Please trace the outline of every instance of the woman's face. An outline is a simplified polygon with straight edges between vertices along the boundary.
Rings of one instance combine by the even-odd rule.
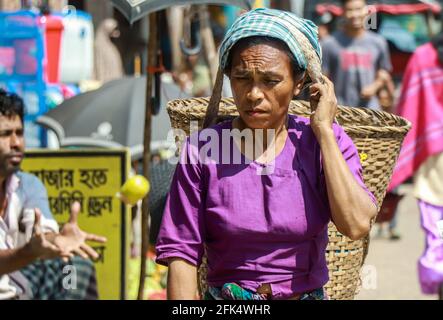
[[[296,80],[294,77],[291,62],[282,45],[277,42],[270,44],[259,44],[247,47],[238,47],[233,53],[231,68],[229,76],[234,99],[241,118],[246,126],[253,129],[277,129],[285,121],[291,99],[300,93],[304,79]]]

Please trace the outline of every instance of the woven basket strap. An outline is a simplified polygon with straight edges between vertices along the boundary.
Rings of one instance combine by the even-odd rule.
[[[220,67],[218,69],[216,79],[211,97],[208,104],[204,121],[203,128],[206,128],[212,125],[215,121],[218,115],[219,110],[219,106],[221,98],[223,83],[223,78],[224,74]]]
[[[310,42],[306,35],[302,33],[299,29],[290,23],[283,19],[278,21],[287,28],[292,35],[294,35],[307,62],[307,72],[309,76],[314,83],[318,82],[323,83],[321,68],[321,60],[313,46]]]

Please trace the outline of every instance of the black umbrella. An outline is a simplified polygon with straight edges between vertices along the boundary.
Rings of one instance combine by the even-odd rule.
[[[73,146],[116,147],[126,146],[130,148],[132,159],[141,159],[143,151],[143,139],[145,112],[146,86],[146,77],[128,77],[108,82],[97,90],[91,91],[66,100],[56,108],[37,119],[37,123],[54,131],[59,139],[61,147]],[[152,131],[151,150],[169,147],[170,143],[166,142],[168,132],[171,128],[166,106],[167,101],[174,99],[180,99],[189,97],[186,93],[182,92],[176,84],[162,82],[160,98],[160,111],[152,123]]]
[[[250,9],[252,0],[111,0],[114,5],[127,19],[131,24],[152,12],[162,10],[175,5],[192,4],[208,4],[231,5],[242,7],[246,9]]]

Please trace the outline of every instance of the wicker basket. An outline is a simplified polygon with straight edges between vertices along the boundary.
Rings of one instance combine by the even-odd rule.
[[[364,181],[377,200],[379,209],[383,201],[387,187],[404,138],[410,127],[409,122],[403,118],[384,112],[361,108],[339,107],[336,119],[352,139],[359,152],[363,168]],[[326,285],[327,294],[332,299],[353,299],[359,289],[361,283],[360,276],[360,271],[367,253],[369,244],[369,236],[364,240],[353,241],[339,233],[331,222],[329,228],[329,243],[327,247],[326,254],[328,264],[330,281]],[[168,110],[172,127],[182,129],[189,135],[190,121],[198,121],[200,129],[206,113],[206,109],[209,99],[205,98],[195,98],[183,100],[173,100],[168,103]],[[238,115],[233,99],[221,99],[219,111],[219,121]],[[310,112],[309,104],[305,101],[293,100],[289,108],[289,113],[309,118]],[[200,289],[205,290],[205,271],[206,263],[204,262],[200,268]]]

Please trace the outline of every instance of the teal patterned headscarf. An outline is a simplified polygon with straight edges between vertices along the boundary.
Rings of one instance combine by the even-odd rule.
[[[203,126],[205,128],[213,124],[218,114],[220,100],[223,83],[223,71],[225,70],[230,52],[234,45],[241,39],[258,36],[262,36],[274,38],[282,41],[288,46],[301,70],[306,71],[311,81],[323,83],[321,71],[321,48],[318,39],[318,30],[315,24],[309,20],[301,18],[292,13],[278,10],[264,8],[260,8],[248,12],[239,17],[228,31],[222,43],[220,50],[220,63],[213,91],[208,106]]]
[[[229,54],[234,45],[241,39],[257,36],[264,36],[278,39],[286,43],[293,55],[301,70],[307,70],[310,77],[313,81],[320,78],[321,72],[321,48],[318,39],[318,31],[317,27],[312,21],[301,18],[290,12],[264,8],[259,8],[248,12],[239,17],[228,31],[222,44],[220,50],[220,66],[222,70],[225,70]]]

